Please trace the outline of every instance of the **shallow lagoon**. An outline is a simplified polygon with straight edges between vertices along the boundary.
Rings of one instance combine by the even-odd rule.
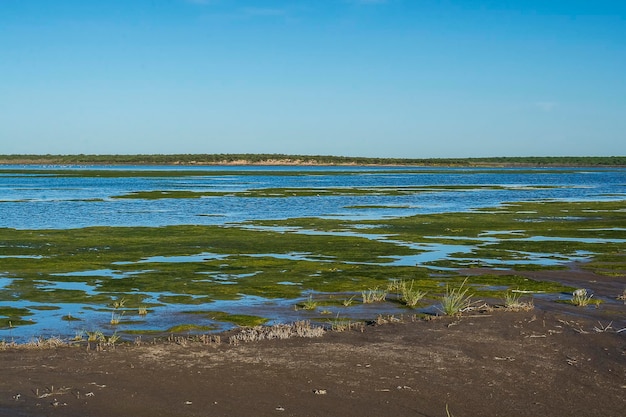
[[[378,314],[410,314],[431,311],[445,285],[463,280],[454,272],[460,267],[485,266],[493,268],[555,268],[570,262],[623,254],[626,169],[458,169],[358,167],[191,167],[90,167],[63,169],[56,167],[6,167],[0,171],[0,324],[0,339],[27,340],[32,337],[58,335],[70,337],[82,331],[102,330],[109,333],[166,332],[185,324],[190,331],[222,330],[235,325],[308,319],[330,323],[334,318],[373,319]],[[413,280],[432,296],[416,309],[408,309],[396,301],[378,304],[361,304],[360,291],[385,286],[390,279]],[[569,289],[530,282],[513,276],[500,278],[499,286],[477,277],[472,284],[478,289],[491,288],[496,297],[509,288],[552,292],[556,300]],[[311,295],[318,307],[308,310],[296,307]]]

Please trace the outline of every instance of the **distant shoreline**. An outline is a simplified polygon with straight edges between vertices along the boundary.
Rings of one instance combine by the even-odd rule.
[[[100,155],[22,155],[0,155],[0,165],[40,165],[44,164],[59,165],[158,165],[181,166],[353,166],[422,166],[445,167],[626,167],[626,156],[586,157],[497,157],[475,158],[382,158],[309,155],[259,154],[174,154]]]

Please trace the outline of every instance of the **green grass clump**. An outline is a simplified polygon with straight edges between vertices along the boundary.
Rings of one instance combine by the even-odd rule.
[[[73,321],[81,321],[81,319],[73,316],[71,314],[67,314],[67,315],[62,316],[61,320],[70,322]]]
[[[400,301],[404,304],[409,307],[415,307],[428,293],[415,288],[415,281],[413,280],[409,281],[401,280],[394,283],[396,285],[391,285],[396,287],[398,292]]]
[[[590,304],[594,304],[597,306],[600,302],[600,300],[592,300],[593,294],[589,294],[586,289],[577,289],[572,293],[572,297],[570,301],[573,305],[580,307],[584,307]]]
[[[446,315],[452,316],[461,314],[460,313],[465,309],[471,305],[471,296],[468,294],[469,288],[465,286],[467,279],[457,288],[451,288],[446,285],[446,292],[441,298],[441,311]]]
[[[312,310],[316,309],[318,305],[317,301],[313,299],[312,295],[309,295],[307,299],[301,303],[297,304],[296,308],[298,309],[308,310]]]
[[[384,302],[388,294],[386,290],[380,289],[378,287],[373,289],[369,289],[365,291],[362,291],[362,300],[364,304],[380,302]]]

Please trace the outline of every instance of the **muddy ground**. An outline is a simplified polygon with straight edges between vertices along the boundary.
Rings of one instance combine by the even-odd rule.
[[[616,298],[626,285],[625,277],[602,278],[583,271],[531,273],[535,278],[560,280],[586,288],[609,301],[600,306],[583,308],[537,300],[532,311],[512,312],[499,309],[468,312],[462,317],[396,321],[343,332],[327,332],[323,337],[253,342],[231,345],[222,336],[222,343],[205,344],[184,339],[156,344],[128,345],[87,350],[85,345],[52,349],[8,349],[0,352],[0,416],[24,417],[41,416],[138,416],[443,416],[590,416],[615,417],[626,415],[626,329],[626,304]]]

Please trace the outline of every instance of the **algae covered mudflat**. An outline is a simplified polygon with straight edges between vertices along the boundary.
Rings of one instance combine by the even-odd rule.
[[[447,286],[459,285],[467,278],[456,271],[462,268],[497,268],[511,271],[505,275],[475,274],[465,282],[473,297],[500,299],[511,289],[556,300],[568,297],[573,289],[554,282],[534,281],[514,271],[562,268],[571,261],[584,261],[584,267],[616,279],[623,279],[626,220],[619,170],[609,172],[613,185],[607,189],[605,180],[597,189],[573,185],[568,170],[550,172],[551,184],[546,184],[544,170],[529,177],[525,170],[512,181],[511,172],[499,177],[470,170],[437,179],[448,181],[446,185],[435,185],[431,174],[400,171],[354,170],[335,175],[326,171],[311,175],[285,170],[277,187],[265,173],[250,176],[200,174],[192,169],[175,179],[150,177],[128,184],[123,172],[95,183],[80,177],[68,183],[65,177],[46,178],[57,190],[39,188],[44,184],[17,169],[11,174],[12,193],[17,194],[16,180],[32,197],[1,202],[0,209],[47,210],[59,206],[75,207],[83,227],[24,227],[25,220],[5,218],[0,237],[0,338],[23,340],[34,336],[62,335],[68,338],[81,332],[98,330],[129,335],[222,330],[237,325],[291,321],[303,318],[327,324],[339,319],[368,320],[380,314],[439,314],[438,303]],[[197,188],[221,188],[224,216],[210,224],[203,224],[204,217],[185,212],[189,194],[197,192]],[[256,219],[253,212],[228,222],[228,209],[256,210],[279,197],[284,211]],[[156,226],[125,224],[124,217],[106,216],[110,210],[131,211],[137,207],[118,196],[125,195],[143,205],[142,221]],[[389,283],[408,282],[414,290],[427,294],[411,308],[391,288]],[[369,291],[388,291],[384,302],[363,303]],[[89,199],[98,194],[102,200],[87,203],[87,210],[74,200],[77,194]],[[164,189],[181,192],[175,197],[152,199]],[[445,206],[438,198],[443,193],[447,199],[463,201],[456,207]],[[578,201],[554,198],[561,194],[570,198],[572,190],[580,192]],[[178,218],[180,224],[160,224],[162,210],[170,221]],[[342,205],[349,214],[324,213]],[[504,197],[515,197],[519,200],[486,205]],[[197,199],[213,209],[212,196]],[[315,198],[317,213],[306,207],[310,198]],[[411,189],[409,194],[393,192],[392,183],[398,183],[398,190]],[[102,216],[85,217],[94,211],[104,211]],[[432,204],[428,210],[421,210],[420,204]],[[311,189],[323,191],[311,197]],[[47,193],[34,199],[32,193]],[[183,210],[174,215],[166,210]]]

